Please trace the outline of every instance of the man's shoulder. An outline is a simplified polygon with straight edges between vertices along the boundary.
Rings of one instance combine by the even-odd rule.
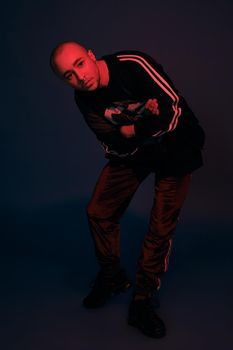
[[[135,55],[144,56],[148,56],[148,53],[138,50],[120,50],[122,51],[118,51],[114,53],[118,58],[118,56],[127,55]]]
[[[134,72],[136,74],[145,74],[147,67],[158,69],[160,71],[162,67],[151,55],[145,52],[137,50],[121,50],[108,55],[102,57],[107,63],[110,69],[124,71],[125,74]]]
[[[139,58],[137,59],[143,58],[148,59],[152,59],[153,61],[153,57],[148,54],[148,53],[138,50],[123,50],[115,52],[114,52],[110,54],[103,56],[102,55],[102,59],[107,58],[114,58],[118,60],[118,61],[122,61],[125,59],[135,58],[135,59]]]

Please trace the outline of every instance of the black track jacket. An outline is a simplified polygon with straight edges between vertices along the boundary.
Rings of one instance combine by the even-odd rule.
[[[161,65],[156,62],[151,56],[139,51],[123,51],[101,57],[107,64],[109,71],[109,86],[88,92],[75,90],[75,100],[88,125],[95,134],[105,151],[105,157],[115,162],[144,163],[151,163],[159,176],[179,176],[197,169],[203,165],[202,154],[205,138],[205,134],[198,121],[185,100],[179,93]],[[158,100],[159,115],[148,115],[144,109],[145,102],[153,97]],[[119,131],[119,126],[135,124],[135,137],[125,138]]]

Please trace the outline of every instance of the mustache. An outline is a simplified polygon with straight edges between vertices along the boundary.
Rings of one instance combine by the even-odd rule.
[[[85,79],[81,81],[81,85],[82,87],[86,87],[92,79],[93,78],[87,78],[89,79]]]

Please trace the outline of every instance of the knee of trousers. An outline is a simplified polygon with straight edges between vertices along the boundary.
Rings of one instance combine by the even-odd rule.
[[[176,227],[179,220],[179,217],[175,217],[177,218],[170,218],[170,220],[162,220],[159,218],[155,219],[152,221],[152,225],[150,225],[150,230],[152,234],[154,234],[159,240],[159,237],[164,238],[167,236],[168,240],[169,238],[169,237],[174,231]]]
[[[87,205],[86,210],[86,211],[88,219],[97,221],[100,220],[107,220],[111,218],[111,213],[109,213],[109,208],[104,208],[98,205],[95,202],[91,202]]]

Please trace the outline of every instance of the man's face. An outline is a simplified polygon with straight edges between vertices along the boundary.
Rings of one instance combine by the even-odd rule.
[[[94,55],[90,49],[87,53],[82,47],[74,44],[65,44],[56,56],[54,60],[54,64],[57,70],[60,77],[68,84],[72,87],[78,90],[87,91],[93,91],[99,87],[100,80],[100,76],[99,69]]]

